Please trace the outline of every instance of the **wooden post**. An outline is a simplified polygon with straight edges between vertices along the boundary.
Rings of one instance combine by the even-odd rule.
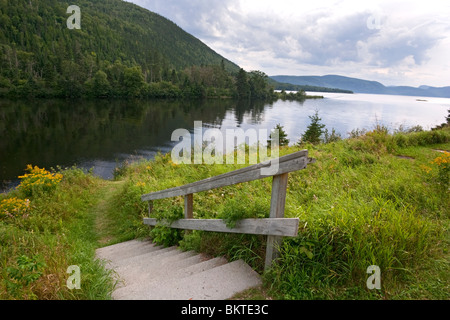
[[[284,214],[288,179],[289,174],[287,173],[273,177],[271,201],[270,218],[284,218]],[[265,265],[265,270],[267,270],[271,267],[272,263],[279,255],[279,253],[276,247],[280,245],[281,241],[281,236],[267,236],[267,243]]]
[[[151,214],[153,210],[153,201],[149,201],[148,204],[148,209],[149,217],[151,217]]]
[[[193,219],[193,194],[189,194],[184,197],[184,207],[185,219]]]

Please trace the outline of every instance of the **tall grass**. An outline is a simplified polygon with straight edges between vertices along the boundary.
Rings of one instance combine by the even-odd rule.
[[[297,238],[284,238],[280,248],[280,258],[264,276],[266,290],[277,299],[448,299],[449,286],[448,243],[449,211],[448,166],[447,158],[432,149],[450,150],[450,130],[389,134],[385,128],[380,127],[350,139],[324,144],[281,148],[280,157],[306,148],[317,161],[306,169],[290,174],[286,202],[285,216],[300,218],[300,228]],[[158,155],[155,159],[126,166],[117,171],[116,179],[122,181],[119,188],[112,182],[102,181],[77,169],[61,170],[62,180],[53,179],[46,173],[42,175],[55,183],[51,188],[33,187],[34,180],[30,180],[26,194],[20,189],[0,197],[0,299],[109,299],[114,283],[112,277],[94,257],[100,238],[106,235],[116,242],[141,237],[150,237],[164,245],[179,245],[186,250],[196,250],[213,256],[222,255],[232,260],[243,259],[259,272],[263,273],[266,238],[262,236],[241,235],[201,232],[183,232],[157,227],[150,229],[143,225],[142,218],[148,215],[147,205],[141,201],[141,195],[182,185],[238,169],[244,165],[175,165],[168,155]],[[231,226],[239,219],[267,217],[270,209],[271,177],[261,180],[199,193],[194,195],[194,218],[222,218]],[[158,217],[179,216],[183,204],[182,197],[154,201],[154,212]],[[369,291],[366,286],[366,268],[376,264],[382,269],[382,290]],[[81,290],[69,290],[66,285],[67,267],[78,264],[81,270]],[[95,224],[99,216],[107,220],[107,231],[99,232]],[[101,203],[108,198],[108,205]]]
[[[436,272],[448,282],[448,268],[438,262],[446,257],[449,193],[436,179],[436,165],[432,172],[423,169],[427,166],[433,166],[433,161],[439,154],[432,150],[438,146],[449,149],[450,133],[448,129],[435,131],[391,134],[382,126],[355,138],[315,146],[303,145],[317,161],[304,170],[290,174],[285,216],[300,218],[301,229],[297,238],[285,238],[280,248],[281,256],[278,262],[264,277],[274,297],[285,299],[327,299],[434,298],[448,297],[447,286],[437,284],[435,276]],[[159,155],[153,162],[145,162],[125,168],[123,173],[129,182],[127,194],[135,196],[128,198],[128,207],[138,209],[143,217],[147,210],[137,195],[178,186],[237,169],[236,165],[214,165],[210,166],[174,165],[168,156]],[[267,216],[270,206],[271,178],[196,194],[194,198],[194,218],[222,218],[233,224],[237,219]],[[257,236],[220,234],[203,232],[188,232],[176,241],[165,245],[179,244],[186,249],[192,249],[215,255],[224,255],[232,259],[244,259],[258,271],[262,271],[264,258],[265,240]],[[371,291],[366,288],[367,267],[377,265],[382,269],[383,288],[379,291]],[[154,202],[155,210],[162,214],[172,206],[182,206],[182,199],[167,199]],[[432,288],[431,292],[419,289],[418,278],[428,274],[425,281]],[[292,153],[301,149],[295,146],[281,149],[280,155]],[[400,159],[397,155],[410,155],[412,159]],[[426,266],[426,270],[418,271]]]
[[[99,261],[95,260],[95,250],[97,246],[96,237],[93,226],[95,217],[90,210],[98,200],[95,196],[101,185],[101,181],[76,169],[62,170],[62,181],[49,191],[41,188],[34,188],[31,198],[27,188],[27,195],[23,194],[22,188],[0,197],[0,201],[6,198],[16,197],[20,198],[29,197],[31,209],[27,214],[4,217],[0,220],[0,299],[37,299],[41,300],[54,299],[109,299],[114,283]],[[81,270],[81,290],[69,290],[66,283],[70,275],[66,272],[70,265],[78,265]]]

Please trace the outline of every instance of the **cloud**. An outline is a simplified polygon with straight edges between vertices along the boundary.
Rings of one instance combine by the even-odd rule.
[[[342,0],[338,1],[312,1],[308,2],[289,0],[272,1],[268,0],[189,0],[133,0],[134,3],[165,16],[190,33],[202,40],[216,51],[248,70],[261,70],[269,74],[319,74],[342,73],[346,75],[385,81],[385,84],[424,84],[417,82],[423,80],[432,81],[431,85],[450,85],[450,73],[446,61],[443,57],[442,49],[450,54],[449,40],[450,36],[450,5],[443,1],[429,0],[425,3],[421,1],[379,1],[368,4],[363,1]],[[416,75],[406,79],[404,75]],[[433,81],[431,73],[436,72]]]

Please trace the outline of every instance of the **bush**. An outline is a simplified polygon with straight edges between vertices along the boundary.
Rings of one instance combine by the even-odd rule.
[[[342,140],[342,136],[338,133],[336,131],[333,127],[331,133],[329,133],[328,129],[325,129],[324,133],[324,137],[323,142],[325,143],[329,143],[336,142]]]
[[[440,156],[435,159],[434,158],[433,164],[437,165],[438,167],[437,181],[444,191],[447,191],[449,187],[450,183],[450,154],[449,152],[445,152]]]
[[[17,258],[16,263],[17,267],[7,267],[7,273],[8,277],[5,279],[6,285],[10,294],[16,298],[20,299],[24,298],[24,294],[25,295],[33,299],[37,298],[35,294],[30,290],[30,286],[40,278],[46,265],[42,260],[44,260],[39,256],[34,256],[31,258],[25,255],[23,255]]]
[[[182,238],[183,235],[181,230],[168,228],[166,224],[170,225],[171,223],[184,217],[183,211],[183,207],[179,206],[173,206],[168,209],[162,212],[156,212],[155,215],[159,222],[160,223],[151,230],[150,235],[153,241],[157,244],[166,247],[177,245]]]
[[[224,220],[228,228],[232,229],[236,226],[236,222],[242,219],[263,218],[267,218],[268,213],[270,210],[270,206],[262,201],[254,202],[245,201],[245,199],[233,198],[234,199],[227,200],[226,204],[218,215],[218,217]]]
[[[28,165],[26,170],[28,173],[18,178],[22,180],[20,184],[17,189],[22,192],[25,196],[30,197],[38,193],[45,193],[53,191],[56,187],[61,181],[63,177],[61,174],[51,173],[44,169],[40,169],[40,168],[36,166]]]
[[[23,200],[15,197],[11,198],[9,198],[5,199],[0,202],[0,218],[9,217],[15,217],[20,215],[25,216],[30,212],[30,200],[28,199]]]

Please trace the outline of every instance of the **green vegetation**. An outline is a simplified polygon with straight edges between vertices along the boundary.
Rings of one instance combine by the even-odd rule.
[[[61,170],[58,174],[35,168],[21,180],[21,185],[18,189],[7,194],[0,195],[0,299],[82,299],[108,299],[114,283],[110,274],[99,261],[94,260],[95,250],[98,246],[97,234],[95,230],[96,212],[92,212],[103,195],[106,183],[77,169]],[[81,270],[81,290],[69,290],[65,284],[68,278],[67,269],[72,265],[78,265]],[[27,188],[21,187],[31,185],[32,194],[26,192]],[[44,188],[49,179],[53,188]],[[26,206],[21,205],[26,201]],[[62,180],[58,179],[61,174]]]
[[[51,0],[28,1],[14,0],[0,2],[0,97],[26,97],[51,98],[83,97],[100,98],[123,97],[160,98],[215,98],[272,99],[273,91],[265,74],[258,71],[246,72],[216,53],[200,41],[163,17],[130,3],[118,0],[99,1],[81,0],[76,2],[81,11],[81,30],[67,28],[66,21],[70,16],[66,11],[71,2]]]
[[[264,288],[244,294],[246,298],[263,296],[278,299],[448,299],[449,268],[448,264],[449,188],[450,154],[434,150],[450,150],[450,131],[448,127],[439,130],[389,134],[385,128],[379,127],[357,137],[319,145],[308,144],[281,148],[280,156],[306,148],[317,161],[305,170],[290,174],[285,216],[301,218],[299,237],[283,239],[280,261],[264,276]],[[30,167],[17,190],[0,195],[0,299],[109,299],[115,284],[111,275],[95,257],[95,248],[141,237],[152,237],[154,241],[166,246],[178,244],[184,249],[201,251],[210,255],[225,255],[229,260],[242,259],[262,273],[265,253],[265,237],[175,230],[160,226],[150,229],[143,225],[142,218],[147,216],[147,205],[139,200],[142,194],[186,184],[240,168],[246,165],[175,165],[169,156],[160,154],[152,161],[144,161],[118,169],[115,181],[103,181],[77,169],[58,170],[58,173]],[[194,218],[223,218],[231,227],[238,219],[267,217],[270,205],[271,178],[195,194]],[[175,220],[182,216],[183,198],[154,201],[155,217]],[[371,265],[379,265],[382,271],[382,290],[369,291],[366,287],[366,268]],[[82,290],[70,290],[66,287],[67,267],[77,264],[81,269]],[[48,182],[52,188],[42,188]]]
[[[277,124],[275,128],[278,132],[278,145],[283,147],[284,146],[288,146],[290,141],[287,137],[288,137],[287,133],[284,131],[284,127],[279,124]],[[273,130],[270,135],[269,139],[267,142],[268,148],[271,148],[272,142],[273,138],[274,139],[276,138],[272,136],[273,134]]]
[[[290,175],[285,216],[301,218],[301,229],[297,238],[285,238],[281,247],[281,259],[265,276],[265,289],[273,298],[284,299],[448,299],[449,268],[448,264],[449,188],[449,153],[438,153],[434,149],[450,149],[450,131],[448,127],[440,130],[389,134],[385,128],[378,126],[373,130],[355,138],[317,145],[308,144],[281,148],[281,156],[306,148],[317,162],[304,170]],[[237,169],[242,166],[219,165],[207,166],[175,165],[168,155],[160,155],[154,161],[123,167],[119,179],[126,179],[125,194],[130,195],[120,204],[145,217],[147,208],[139,199],[141,194],[179,186]],[[266,179],[249,183],[196,194],[194,209],[194,218],[223,218],[231,225],[241,218],[267,217],[270,206],[271,179]],[[265,237],[256,236],[193,232],[182,234],[174,230],[164,229],[164,240],[173,238],[173,242],[160,242],[165,245],[179,244],[183,249],[200,251],[213,255],[226,255],[230,260],[243,259],[257,270],[262,272],[264,261]],[[366,269],[371,265],[379,265],[382,271],[382,290],[369,291],[366,286]],[[154,202],[155,210],[160,214],[172,210],[181,214],[183,205],[182,199],[167,199]]]
[[[301,145],[281,147],[280,157],[306,148],[317,161],[306,169],[290,174],[285,216],[299,218],[301,227],[297,238],[283,238],[280,260],[264,275],[264,287],[243,294],[247,299],[260,296],[284,299],[448,299],[449,270],[448,249],[450,166],[450,128],[448,124],[442,128],[429,131],[401,129],[390,135],[387,128],[377,125],[372,131],[356,130],[349,139],[314,145],[308,142]],[[142,218],[147,216],[147,204],[141,201],[142,194],[182,185],[241,168],[246,165],[176,165],[168,155],[159,154],[155,159],[124,166],[117,170],[116,181],[105,181],[74,168],[55,171],[29,166],[17,189],[0,196],[0,299],[110,299],[115,283],[111,274],[95,256],[95,248],[145,236],[164,246],[178,245],[184,250],[194,250],[215,256],[225,256],[230,260],[243,259],[257,271],[263,272],[266,237],[259,236],[180,231],[158,226],[150,229],[142,224]],[[268,216],[270,205],[271,178],[195,194],[194,218],[222,218],[230,227],[242,218],[263,218]],[[182,216],[183,198],[154,201],[154,210],[156,218],[174,220]],[[371,291],[366,288],[367,266],[378,265],[382,272],[382,289]],[[81,290],[69,290],[66,285],[68,267],[76,264],[81,270]]]
[[[301,139],[300,144],[305,143],[317,144],[321,142],[321,138],[324,133],[325,125],[320,123],[321,119],[319,115],[317,110],[314,115],[309,117],[311,121],[311,122],[308,126],[306,131],[303,135]]]
[[[284,101],[303,101],[306,99],[323,99],[323,96],[314,96],[308,95],[304,92],[306,91],[300,90],[295,92],[291,92],[287,93],[287,92],[283,90],[280,92],[275,91],[272,96],[276,99],[280,99]]]
[[[290,174],[285,216],[300,218],[301,229],[297,237],[283,239],[280,259],[264,277],[263,295],[279,299],[449,299],[448,243],[449,214],[450,134],[448,122],[428,132],[418,127],[389,134],[387,128],[378,125],[373,131],[355,130],[345,141],[333,129],[330,133],[321,123],[317,112],[299,144],[291,147],[280,123],[277,127],[281,134],[281,156],[306,148],[317,161],[305,170]],[[217,98],[302,100],[307,98],[302,90],[315,90],[303,87],[298,93],[275,92],[266,75],[259,71],[246,72],[225,59],[166,19],[132,4],[117,0],[94,1],[82,0],[77,2],[82,11],[82,30],[66,29],[68,1],[44,0],[34,1],[0,0],[0,97],[78,97]],[[151,161],[143,161],[117,169],[115,181],[104,181],[75,168],[51,170],[28,166],[17,189],[6,194],[0,194],[0,299],[109,299],[115,284],[112,275],[95,256],[95,248],[140,237],[149,237],[163,246],[179,245],[184,249],[225,256],[230,260],[243,259],[259,272],[263,270],[266,237],[172,230],[160,225],[151,229],[143,225],[142,218],[147,216],[147,205],[140,200],[141,194],[179,186],[238,169],[243,165],[175,165],[167,155],[161,154]],[[269,212],[271,179],[264,179],[236,186],[200,193],[195,196],[194,218],[222,218],[231,228],[239,219],[267,217]],[[183,199],[174,198],[154,202],[156,218],[174,220],[182,216]],[[370,291],[366,288],[366,268],[376,264],[382,269],[382,290]],[[66,285],[67,269],[75,264],[81,268],[81,290],[69,290]],[[30,114],[30,127],[49,121],[62,122],[57,116],[48,120]],[[26,129],[14,126],[30,139]],[[76,124],[66,119],[76,130],[83,121]],[[250,295],[261,297],[261,293],[253,291]]]

